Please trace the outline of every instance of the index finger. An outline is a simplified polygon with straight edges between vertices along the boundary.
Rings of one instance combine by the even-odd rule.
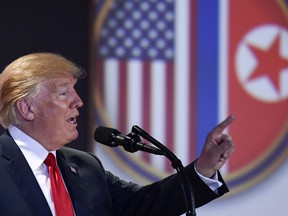
[[[214,128],[212,131],[212,132],[220,134],[221,133],[234,121],[234,117],[233,115],[229,115],[225,120],[221,122],[215,127]]]

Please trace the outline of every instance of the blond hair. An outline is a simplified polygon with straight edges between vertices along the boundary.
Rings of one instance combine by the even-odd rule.
[[[31,97],[37,93],[42,82],[48,78],[60,74],[66,73],[70,74],[77,79],[81,78],[85,76],[85,71],[72,62],[60,55],[52,53],[31,53],[33,54],[26,55],[17,59],[8,65],[0,75],[0,123],[3,127],[7,128],[11,124],[17,124],[17,120],[15,112],[15,105],[17,101],[22,98],[26,98]]]

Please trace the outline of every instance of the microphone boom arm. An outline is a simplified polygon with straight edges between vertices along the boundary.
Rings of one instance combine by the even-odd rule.
[[[137,125],[132,126],[132,133],[134,133],[142,137],[160,149],[164,154],[171,162],[172,167],[176,170],[180,177],[181,183],[182,188],[185,200],[185,202],[187,210],[186,215],[189,215],[196,216],[195,207],[195,203],[192,186],[184,170],[181,160],[176,157],[176,155],[165,146],[158,141]]]

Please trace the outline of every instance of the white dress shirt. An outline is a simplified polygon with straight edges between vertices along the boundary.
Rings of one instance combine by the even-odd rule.
[[[214,190],[217,194],[217,189],[222,186],[222,181],[221,183],[218,179],[218,174],[216,171],[215,175],[214,175],[210,178],[205,177],[199,173],[198,172],[196,169],[196,167],[194,167],[195,170],[198,175],[202,180],[202,181],[206,183],[206,185],[208,185],[213,192]]]

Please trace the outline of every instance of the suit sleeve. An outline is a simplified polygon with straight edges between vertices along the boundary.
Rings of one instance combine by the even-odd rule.
[[[186,212],[186,209],[184,197],[181,186],[180,177],[176,174],[172,175],[160,181],[141,187],[135,184],[126,182],[120,179],[107,171],[107,179],[112,195],[112,199],[114,211],[116,215],[166,215],[180,215]],[[217,198],[229,190],[228,189],[219,172],[219,179],[223,184],[216,193],[209,188],[199,177],[195,171],[194,167],[194,163],[193,163],[185,167],[185,171],[192,185],[196,207],[199,207]]]

